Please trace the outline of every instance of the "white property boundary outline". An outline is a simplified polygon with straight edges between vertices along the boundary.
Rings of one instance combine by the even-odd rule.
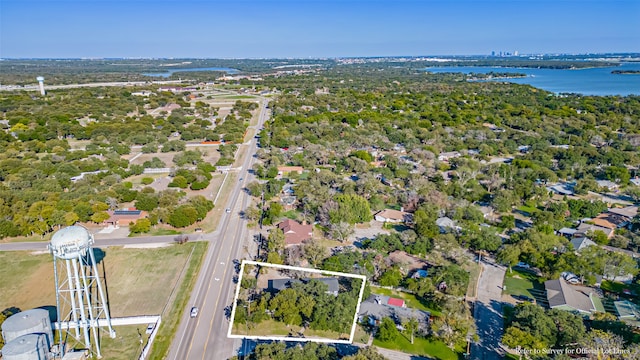
[[[309,342],[328,343],[351,344],[354,336],[357,323],[357,320],[366,282],[366,276],[354,274],[321,270],[308,268],[266,263],[247,260],[242,260],[240,271],[240,276],[237,283],[231,315],[229,323],[228,338],[264,340],[288,341]],[[318,338],[306,338],[282,336],[261,336],[239,335],[232,334],[233,324],[242,278],[244,275],[244,270],[245,264],[289,270],[308,272],[336,276],[340,276],[361,279],[362,281],[350,335],[349,340],[337,340]]]

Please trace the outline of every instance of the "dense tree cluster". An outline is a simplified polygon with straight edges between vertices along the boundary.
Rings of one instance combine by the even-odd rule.
[[[249,296],[253,305],[249,306],[249,299],[239,300],[234,321],[239,326],[256,324],[268,318],[282,322],[288,325],[305,326],[317,330],[330,330],[340,334],[349,334],[359,295],[361,280],[357,279],[339,278],[342,290],[336,295],[328,293],[328,285],[314,279],[304,282],[293,282],[290,288],[283,289],[274,294],[266,292]],[[248,281],[243,284],[243,288],[248,289],[254,284]]]

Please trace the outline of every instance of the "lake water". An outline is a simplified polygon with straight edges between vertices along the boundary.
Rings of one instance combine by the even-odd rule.
[[[640,95],[640,74],[611,74],[612,70],[640,70],[640,63],[624,63],[620,66],[614,67],[591,68],[571,70],[565,69],[510,68],[504,67],[429,67],[424,70],[435,73],[451,72],[468,73],[509,72],[526,74],[528,77],[509,79],[501,79],[495,81],[505,81],[522,84],[526,84],[555,93],[577,93],[585,95],[597,95],[601,96],[610,95]]]
[[[188,68],[174,69],[170,69],[165,72],[157,73],[143,73],[142,75],[148,76],[169,78],[173,73],[180,72],[188,72],[211,71],[218,71],[225,72],[229,74],[236,74],[240,71],[232,68],[218,67],[209,67],[207,68]]]

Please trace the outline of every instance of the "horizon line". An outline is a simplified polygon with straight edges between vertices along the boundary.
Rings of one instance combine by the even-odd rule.
[[[146,57],[142,56],[102,57],[93,57],[89,56],[85,57],[0,57],[0,61],[13,60],[183,60],[187,59],[208,60],[271,60],[275,59],[282,60],[319,60],[342,59],[410,58],[432,58],[441,57],[462,58],[469,57],[508,58],[518,58],[534,56],[572,56],[603,55],[628,56],[633,55],[640,56],[640,52],[630,51],[632,52],[594,52],[574,53],[568,52],[564,53],[560,52],[538,53],[522,53],[517,55],[511,54],[507,55],[477,54],[459,54],[455,55],[449,54],[413,55],[393,55],[343,56],[292,57],[193,57],[170,57],[154,56]]]

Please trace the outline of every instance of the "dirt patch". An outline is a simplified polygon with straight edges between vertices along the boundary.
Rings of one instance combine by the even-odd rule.
[[[146,161],[151,161],[155,157],[157,157],[165,163],[166,167],[170,167],[174,166],[173,158],[178,152],[169,152],[165,153],[160,152],[156,153],[142,154],[132,161],[131,164],[138,165],[142,165]],[[140,152],[133,153],[121,157],[128,160],[138,154]]]
[[[390,253],[388,257],[393,263],[401,265],[402,268],[409,273],[415,270],[430,266],[430,264],[424,260],[417,257],[409,254],[403,251],[395,251]]]

